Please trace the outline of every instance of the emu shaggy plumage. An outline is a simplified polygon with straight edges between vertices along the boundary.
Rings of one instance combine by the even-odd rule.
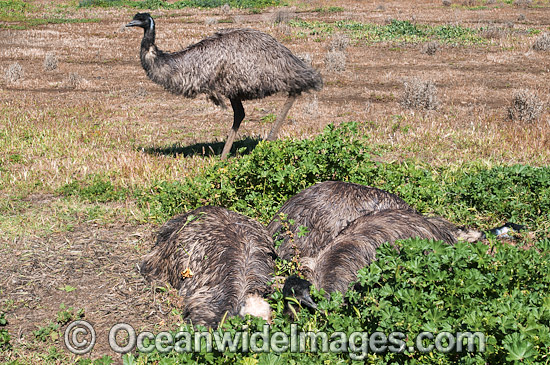
[[[267,229],[271,235],[278,234],[278,238],[283,240],[278,250],[278,256],[288,260],[296,253],[294,247],[298,247],[300,256],[314,256],[335,238],[341,230],[358,217],[376,211],[388,209],[412,209],[407,203],[394,194],[375,188],[352,183],[337,181],[327,181],[312,186],[302,191],[287,201],[281,208],[269,224]],[[302,225],[310,231],[303,237],[299,237],[298,233]],[[291,219],[294,223],[290,227],[286,227]],[[286,222],[280,220],[283,213]]]
[[[159,231],[156,244],[153,249],[144,259],[140,267],[140,272],[147,278],[169,283],[176,288],[184,299],[184,316],[193,323],[213,327],[226,315],[230,316],[250,314],[263,316],[267,321],[270,311],[269,304],[260,298],[269,290],[268,282],[272,279],[274,268],[273,242],[263,225],[247,217],[220,207],[206,206],[175,217],[164,224]]]
[[[355,280],[358,270],[371,263],[375,258],[375,251],[381,244],[402,239],[413,238],[440,240],[453,245],[460,239],[472,242],[484,238],[483,233],[458,227],[450,222],[440,217],[429,217],[421,215],[400,198],[393,194],[376,188],[338,181],[329,181],[316,184],[302,191],[287,201],[267,227],[271,236],[278,233],[282,243],[278,249],[278,256],[288,260],[295,258],[300,261],[305,278],[318,288],[324,288],[327,292],[338,291],[345,292],[351,282]],[[300,238],[298,234],[301,226],[307,227],[308,233]],[[292,283],[288,283],[288,290],[292,289]],[[281,213],[286,217],[281,220]]]
[[[337,237],[328,244],[315,256],[303,257],[301,261],[305,276],[315,287],[324,289],[328,292],[339,291],[343,293],[347,291],[349,284],[355,280],[358,271],[372,262],[375,258],[375,250],[385,242],[393,243],[397,240],[412,238],[419,238],[443,241],[450,244],[456,243],[456,238],[453,232],[441,229],[429,219],[416,212],[409,210],[398,209],[378,211],[359,217],[339,233]]]
[[[200,94],[205,94],[217,105],[224,106],[224,96],[230,100],[234,113],[234,122],[222,154],[222,159],[228,154],[239,126],[245,115],[242,101],[263,98],[279,92],[287,93],[289,97],[269,135],[267,140],[275,140],[280,127],[295,99],[301,93],[322,88],[322,79],[320,74],[297,57],[289,50],[269,35],[253,29],[224,29],[178,52],[163,52],[155,44],[155,23],[149,13],[138,13],[127,26],[136,26],[144,28],[144,34],[141,44],[140,58],[147,75],[151,80],[173,93],[192,98]]]

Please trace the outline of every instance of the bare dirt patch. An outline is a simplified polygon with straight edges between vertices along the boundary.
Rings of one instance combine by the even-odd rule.
[[[140,261],[140,253],[149,251],[153,228],[149,225],[135,226],[121,224],[111,225],[100,225],[89,223],[76,226],[73,231],[41,237],[28,237],[3,243],[0,250],[3,274],[0,280],[0,290],[2,294],[2,305],[6,307],[9,320],[8,329],[13,339],[12,344],[24,352],[56,346],[63,350],[62,341],[39,341],[33,332],[46,326],[51,321],[55,322],[61,305],[84,310],[84,319],[92,324],[99,338],[90,357],[97,358],[104,354],[118,355],[109,349],[107,338],[110,329],[114,324],[123,322],[130,324],[138,331],[145,330],[168,329],[179,317],[168,314],[173,307],[165,294],[156,293],[138,272],[137,266]],[[61,327],[61,334],[66,326]]]

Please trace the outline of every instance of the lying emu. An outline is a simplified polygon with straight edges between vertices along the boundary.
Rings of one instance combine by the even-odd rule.
[[[368,265],[375,259],[375,250],[385,242],[393,243],[398,240],[418,237],[424,239],[440,240],[450,244],[456,243],[457,237],[449,230],[441,229],[441,225],[434,224],[432,220],[410,210],[384,210],[359,217],[351,223],[333,240],[316,255],[301,258],[302,266],[305,276],[315,287],[324,289],[328,292],[339,291],[345,293],[350,283],[354,281],[359,270]]]
[[[220,207],[206,206],[175,217],[164,224],[160,229],[155,246],[141,264],[140,271],[146,278],[170,283],[184,299],[184,316],[193,323],[213,327],[227,314],[229,316],[251,314],[268,320],[271,311],[269,305],[262,297],[269,289],[268,285],[274,270],[274,258],[273,242],[264,226],[247,217]]]
[[[357,218],[375,211],[390,209],[402,209],[414,211],[407,203],[394,194],[375,188],[352,183],[337,181],[328,181],[316,184],[302,191],[287,201],[281,208],[269,224],[267,229],[271,235],[279,234],[277,238],[283,240],[278,250],[279,257],[289,260],[295,255],[295,247],[299,248],[299,254],[305,256],[314,256],[336,237],[340,231]],[[301,226],[306,226],[310,232],[300,238],[298,234]],[[285,227],[285,222],[281,222],[281,214],[284,214],[286,220],[295,222],[289,227]]]
[[[192,98],[200,94],[205,94],[217,105],[225,106],[223,96],[230,100],[234,115],[234,120],[221,156],[225,158],[229,152],[245,113],[242,101],[263,98],[279,92],[288,93],[288,98],[266,140],[276,140],[279,129],[296,98],[303,92],[322,89],[323,84],[321,74],[309,66],[271,36],[253,29],[224,29],[178,52],[163,52],[155,44],[155,22],[149,13],[137,13],[127,27],[140,27],[144,29],[144,35],[141,44],[140,56],[142,65],[150,79],[171,92]]]
[[[322,288],[329,293],[335,291],[345,292],[351,283],[356,280],[358,271],[375,260],[375,250],[385,242],[393,243],[397,240],[412,238],[439,240],[453,245],[459,240],[466,240],[472,242],[486,238],[483,232],[461,229],[441,217],[427,217],[410,210],[397,209],[375,212],[358,218],[347,226],[340,234],[315,256],[301,257],[302,268],[307,280],[300,280],[288,278],[285,284],[286,293],[294,293],[297,300],[302,304],[311,308],[315,308],[315,303],[311,304],[310,292],[303,289],[313,285],[317,288]],[[508,223],[490,231],[491,234],[500,235],[524,230],[525,226],[512,223]]]

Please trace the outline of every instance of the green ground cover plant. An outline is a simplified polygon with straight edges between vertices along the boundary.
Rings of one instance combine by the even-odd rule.
[[[309,21],[296,19],[289,22],[291,26],[307,30],[310,35],[321,34],[332,34],[335,32],[344,32],[354,39],[366,41],[371,43],[388,41],[418,43],[430,40],[436,40],[451,44],[480,44],[487,43],[487,40],[480,36],[477,30],[457,25],[443,24],[445,25],[432,25],[418,24],[405,20],[398,20],[392,19],[389,24],[383,25],[346,20],[340,20],[333,23],[329,23],[321,21]]]
[[[30,2],[26,2],[19,0],[0,0],[0,21],[14,23],[12,24],[0,24],[0,28],[22,30],[31,27],[49,24],[83,23],[99,22],[101,20],[97,18],[68,18],[60,16],[45,16],[42,14],[36,18],[28,15],[37,11],[38,7],[34,4]]]
[[[0,352],[9,350],[11,347],[10,341],[11,337],[6,329],[2,327],[6,327],[8,323],[5,317],[5,313],[1,312],[3,313],[0,313]]]
[[[0,0],[0,20],[5,21],[11,21],[20,20],[24,18],[25,14],[31,7],[31,5],[21,0]]]

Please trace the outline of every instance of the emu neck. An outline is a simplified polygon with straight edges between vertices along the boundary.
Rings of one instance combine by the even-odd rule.
[[[153,21],[151,19],[151,25],[147,28],[144,29],[144,34],[141,45],[143,49],[145,47],[149,48],[149,47],[154,45],[155,39],[155,26]]]
[[[151,65],[156,58],[158,53],[158,49],[154,43],[155,41],[155,28],[154,23],[151,19],[151,27],[144,29],[144,35],[141,44],[140,58],[141,58],[142,65],[147,71],[151,66]]]

